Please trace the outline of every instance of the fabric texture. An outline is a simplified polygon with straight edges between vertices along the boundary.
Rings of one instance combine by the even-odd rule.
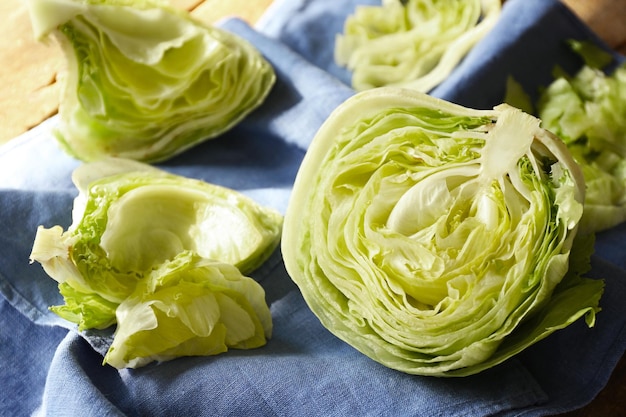
[[[69,227],[75,191],[70,174],[80,163],[62,152],[50,134],[55,117],[0,148],[0,376],[5,390],[0,398],[0,415],[23,416],[227,416],[546,416],[580,407],[600,392],[626,348],[626,225],[598,235],[591,276],[605,280],[606,288],[595,328],[588,329],[582,321],[556,333],[507,362],[475,376],[453,379],[411,376],[381,366],[333,336],[315,319],[283,267],[280,250],[252,275],[265,288],[274,321],[273,336],[263,348],[246,351],[233,350],[217,356],[183,358],[134,370],[118,370],[101,364],[112,330],[79,334],[74,327],[47,310],[49,306],[63,303],[54,281],[28,259],[38,225]],[[332,57],[334,37],[356,5],[366,1],[306,0],[276,0],[255,29],[235,18],[221,22],[220,26],[252,42],[274,66],[278,80],[266,102],[234,130],[159,165],[162,169],[232,188],[284,213],[298,167],[316,131],[333,109],[355,92],[349,87],[349,74],[334,64]],[[554,64],[573,70],[582,63],[562,45],[565,38],[586,39],[603,44],[557,0],[507,0],[499,24],[431,94],[468,106],[487,109],[503,101],[506,76],[514,75],[530,93],[549,82]]]

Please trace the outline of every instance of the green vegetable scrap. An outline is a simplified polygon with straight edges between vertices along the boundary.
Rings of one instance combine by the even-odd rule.
[[[263,290],[253,279],[245,276],[263,263],[279,244],[282,227],[282,216],[273,210],[262,207],[237,192],[198,180],[177,176],[139,162],[114,158],[82,165],[74,172],[73,179],[79,191],[74,203],[72,225],[65,231],[58,225],[50,228],[38,227],[30,260],[40,262],[47,274],[58,282],[66,304],[50,308],[59,316],[78,325],[79,330],[106,328],[117,323],[118,327],[107,361],[119,367],[142,365],[151,360],[183,355],[216,353],[228,347],[253,347],[261,345],[271,333],[271,321]]]
[[[564,141],[576,162],[581,166],[586,186],[586,196],[583,216],[580,227],[586,234],[608,229],[626,221],[626,61],[607,74],[602,69],[613,61],[613,55],[588,42],[568,41],[569,46],[583,58],[585,63],[574,75],[569,75],[559,68],[555,68],[555,80],[541,90],[537,102],[533,104],[528,95],[512,77],[508,79],[505,102],[535,113],[541,119],[544,128],[551,131]]]
[[[608,229],[626,221],[626,63],[618,67],[608,76],[600,68],[589,66],[593,61],[587,60],[588,64],[584,65],[574,76],[561,75],[543,91],[537,105],[537,114],[543,121],[543,126],[557,135],[566,143],[575,160],[581,165],[587,187],[584,213],[582,227],[589,231],[599,231]]]
[[[318,131],[297,175],[285,219],[282,248],[287,271],[300,288],[308,305],[327,329],[363,353],[388,367],[412,374],[443,376],[466,376],[490,368],[584,316],[589,326],[593,326],[604,282],[581,277],[589,269],[592,236],[577,233],[584,196],[582,174],[561,140],[539,127],[540,120],[504,104],[488,111],[464,108],[412,90],[386,87],[359,93],[339,107]]]
[[[110,156],[153,162],[167,159],[201,142],[219,135],[231,128],[263,102],[275,80],[273,68],[250,43],[228,32],[196,22],[184,11],[175,9],[158,0],[28,0],[34,33],[39,40],[53,34],[60,42],[68,63],[60,106],[60,123],[55,132],[60,144],[74,157],[87,161]]]
[[[181,356],[212,355],[224,352],[229,348],[246,349],[256,348],[265,345],[267,338],[271,337],[272,325],[271,314],[265,302],[265,294],[261,286],[251,278],[244,277],[238,269],[230,264],[206,259],[188,251],[183,252],[171,261],[163,263],[139,282],[134,292],[120,304],[117,310],[117,325],[113,342],[103,361],[117,368],[142,366],[153,361],[165,361]]]
[[[428,92],[442,82],[460,62],[474,45],[490,31],[500,16],[501,0],[472,0],[468,1],[446,0],[383,0],[381,6],[358,6],[353,14],[346,19],[343,34],[336,36],[335,59],[338,65],[346,67],[352,72],[352,86],[359,91],[382,86],[399,86],[408,87],[424,92]]]

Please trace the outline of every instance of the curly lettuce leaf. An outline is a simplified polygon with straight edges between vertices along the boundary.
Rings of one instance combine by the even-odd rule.
[[[112,344],[104,358],[104,362],[119,369],[140,367],[154,361],[166,361],[182,356],[215,355],[231,349],[251,349],[265,345],[272,332],[272,323],[270,311],[265,301],[264,289],[253,278],[244,277],[237,268],[229,264],[205,259],[191,252],[182,252],[170,261],[164,263],[143,277],[132,294],[121,303],[116,311],[117,325]]]

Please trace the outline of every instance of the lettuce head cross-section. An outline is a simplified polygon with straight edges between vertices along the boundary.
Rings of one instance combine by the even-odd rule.
[[[335,60],[338,65],[346,67],[352,74],[352,87],[359,91],[382,86],[408,87],[424,92],[428,92],[442,82],[457,66],[473,46],[489,32],[500,16],[501,0],[383,0],[380,6],[358,6],[353,14],[346,19],[343,33],[337,36],[335,44]]]
[[[62,147],[78,159],[89,161],[105,156],[112,156],[151,162],[167,159],[203,141],[215,137],[232,127],[263,102],[275,80],[273,68],[251,44],[232,33],[194,21],[186,11],[175,9],[162,0],[28,0],[34,34],[39,40],[53,34],[59,40],[67,61],[67,70],[63,82],[64,91],[59,108],[60,121],[55,133]]]
[[[584,188],[581,171],[561,141],[539,126],[541,121],[509,105],[500,105],[491,110],[471,110],[409,89],[381,88],[356,94],[336,109],[316,134],[298,173],[284,223],[282,248],[287,271],[300,288],[308,305],[327,329],[369,357],[389,367],[411,374],[443,376],[466,376],[492,367],[581,317],[593,326],[604,282],[585,278],[593,239],[576,232],[583,208]]]
[[[271,333],[272,324],[263,288],[247,275],[266,261],[279,243],[282,227],[282,215],[235,191],[198,180],[175,175],[137,161],[109,158],[81,165],[74,171],[73,179],[79,191],[72,212],[73,223],[64,231],[61,226],[38,227],[30,259],[39,262],[49,276],[58,282],[65,304],[51,307],[57,315],[78,325],[78,330],[101,329],[117,324],[112,347],[105,360],[116,367],[141,366],[153,360],[163,360],[185,355],[203,355],[222,352],[228,347],[247,348],[262,346]]]

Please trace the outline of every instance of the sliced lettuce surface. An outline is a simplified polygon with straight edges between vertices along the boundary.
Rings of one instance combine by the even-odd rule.
[[[500,363],[583,316],[591,327],[594,322],[604,282],[583,278],[593,246],[588,243],[593,237],[576,233],[583,211],[584,183],[580,169],[560,140],[539,126],[540,120],[506,104],[487,111],[469,109],[411,90],[386,87],[359,93],[341,105],[318,131],[298,173],[285,219],[282,248],[286,269],[301,290],[305,300],[327,329],[366,355],[388,367],[412,374],[442,376],[469,376]]]

